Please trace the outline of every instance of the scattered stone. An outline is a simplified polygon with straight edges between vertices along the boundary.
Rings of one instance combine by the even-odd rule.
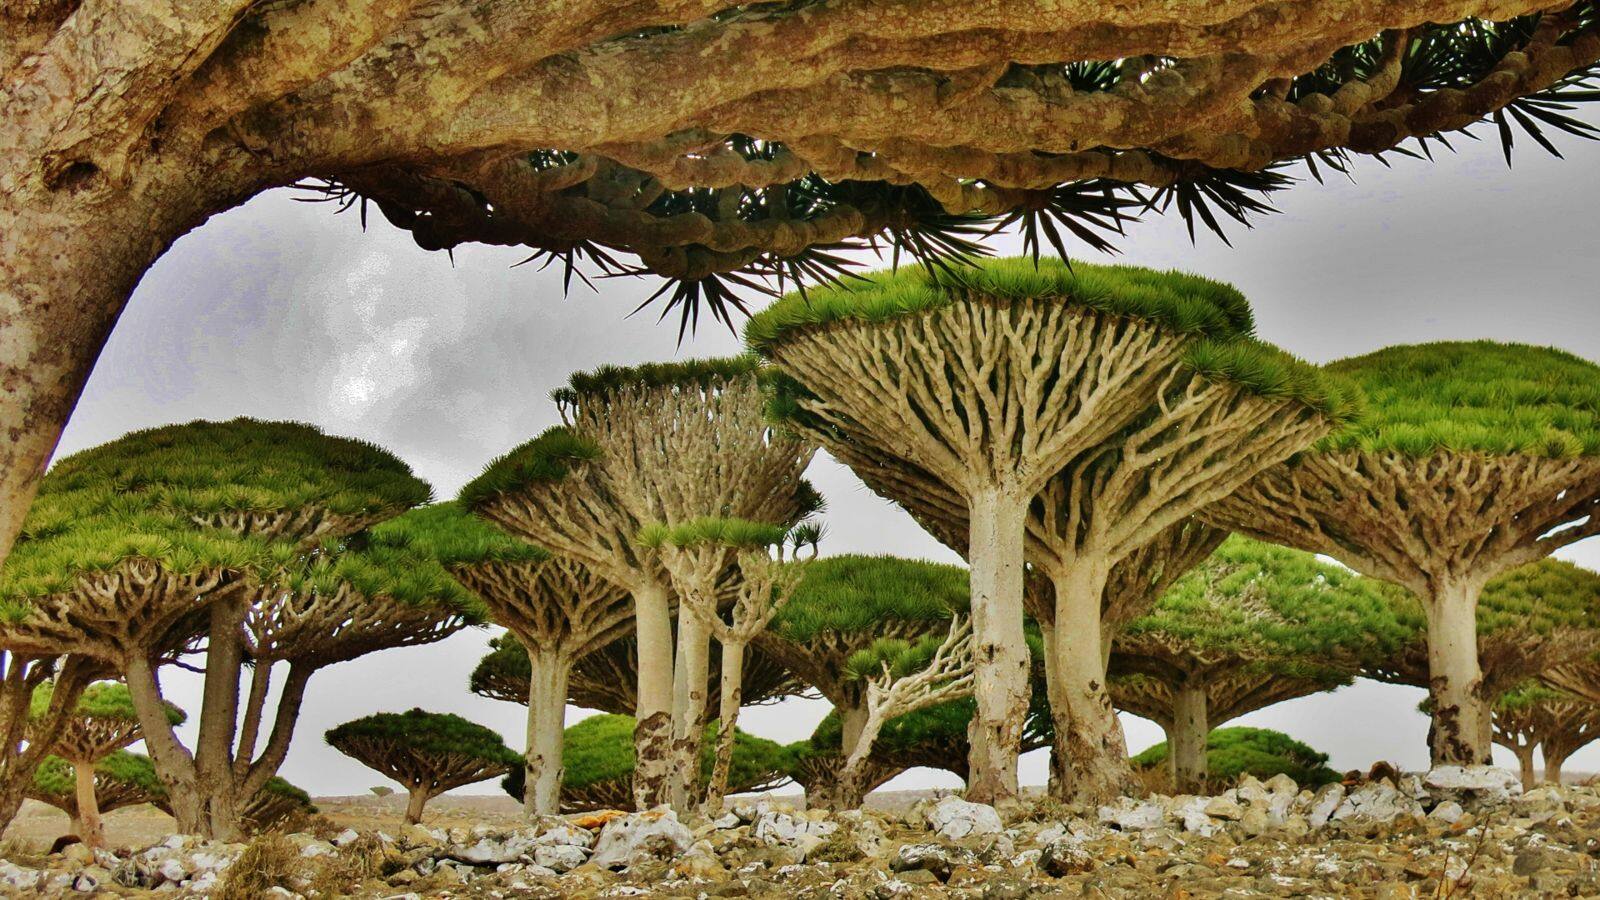
[[[1062,837],[1053,841],[1043,848],[1038,859],[1038,866],[1041,871],[1054,877],[1058,877],[1091,871],[1096,865],[1095,857],[1086,849],[1080,841],[1070,837]]]
[[[1133,798],[1122,797],[1114,804],[1099,807],[1098,815],[1101,822],[1114,826],[1123,831],[1136,831],[1162,826],[1166,817],[1166,813],[1161,803],[1153,800],[1140,801]]]
[[[607,869],[628,868],[646,860],[666,860],[681,855],[693,842],[693,836],[670,809],[660,808],[641,813],[628,814],[608,820],[599,835],[590,861],[598,867]]]
[[[1429,795],[1437,799],[1453,799],[1468,805],[1474,802],[1498,804],[1522,794],[1522,786],[1517,774],[1507,769],[1485,765],[1465,766],[1443,765],[1432,768],[1422,779]]]
[[[959,840],[974,836],[997,834],[1004,831],[1004,826],[996,810],[992,806],[967,802],[957,797],[951,796],[940,799],[925,813],[929,827],[940,837],[950,840]]]

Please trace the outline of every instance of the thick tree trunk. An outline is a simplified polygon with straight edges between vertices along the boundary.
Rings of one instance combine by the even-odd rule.
[[[1106,688],[1102,649],[1101,604],[1109,568],[1102,561],[1085,559],[1054,580],[1056,595],[1055,638],[1057,651],[1054,659],[1063,708],[1053,708],[1054,728],[1070,762],[1071,781],[1062,798],[1068,802],[1093,804],[1108,801],[1128,790],[1134,783],[1122,729]]]
[[[1542,774],[1542,779],[1545,783],[1556,784],[1562,784],[1562,771],[1565,760],[1569,755],[1566,750],[1553,750],[1545,745],[1542,750],[1544,764]]]
[[[423,786],[408,787],[408,801],[404,820],[406,824],[420,824],[426,802],[430,799],[428,789]]]
[[[1170,735],[1169,754],[1172,764],[1175,789],[1179,792],[1197,794],[1204,791],[1208,774],[1206,748],[1210,728],[1208,720],[1207,697],[1204,686],[1191,676],[1174,694],[1173,724]]]
[[[248,608],[248,599],[242,591],[211,604],[201,716],[194,760],[196,790],[202,814],[200,835],[217,840],[234,841],[243,836],[243,830],[238,808],[243,799],[238,796],[234,767],[234,746],[240,706],[240,684],[243,671],[243,624]]]
[[[75,780],[75,800],[79,825],[73,830],[83,842],[93,848],[103,848],[105,844],[104,832],[95,790],[95,767],[92,761],[72,760]]]
[[[531,671],[526,733],[524,815],[529,822],[539,816],[559,814],[562,771],[563,731],[568,679],[572,663],[564,654],[537,650],[531,642],[523,641],[527,645]]]
[[[1537,785],[1537,780],[1534,758],[1534,744],[1522,744],[1510,748],[1518,760],[1520,781],[1524,790],[1531,790]]]
[[[856,703],[845,706],[839,710],[841,725],[841,744],[840,753],[842,758],[847,758],[857,745],[867,724],[868,714],[864,701],[858,697]]]
[[[719,706],[717,742],[714,766],[707,789],[705,805],[708,814],[715,816],[721,814],[730,776],[736,735],[736,726],[742,702],[742,679],[745,645],[741,643],[724,643],[721,648],[721,678],[719,692]]]
[[[192,757],[179,741],[167,717],[154,667],[141,653],[125,662],[124,677],[153,767],[167,794],[167,802],[175,819],[177,833],[199,833],[201,816],[194,784],[194,765]]]
[[[1491,762],[1491,712],[1482,692],[1482,675],[1478,652],[1476,621],[1478,586],[1475,582],[1455,582],[1443,585],[1427,600],[1430,691],[1433,709],[1429,737],[1432,764],[1478,765]]]
[[[1043,660],[1047,699],[1054,717],[1056,710],[1066,710],[1066,703],[1055,659],[1058,652],[1055,625],[1042,622],[1039,624],[1042,638]],[[1051,747],[1048,773],[1047,794],[1052,799],[1063,800],[1067,794],[1071,778],[1070,760],[1065,743],[1065,731],[1059,728],[1052,728]]]
[[[1030,661],[1024,630],[1024,535],[1028,497],[1019,498],[992,491],[975,495],[971,501],[968,560],[970,567],[976,712],[969,726],[969,775],[966,795],[970,801],[993,804],[1014,799],[1018,792],[1017,765],[1030,695],[1029,674]]]
[[[50,707],[42,721],[32,721],[31,727],[49,733],[57,732],[71,713],[89,680],[90,663],[82,657],[70,656],[58,665],[54,658],[24,656],[0,650],[0,750],[0,832],[5,829],[18,813],[38,767],[51,749],[46,743],[33,742],[24,747],[24,741],[30,728],[30,705],[35,688],[53,676],[55,681]]]
[[[710,631],[697,617],[680,606],[678,617],[678,652],[674,672],[673,739],[673,766],[671,784],[671,804],[680,814],[689,812],[694,791],[699,782],[701,754],[707,698],[706,687],[709,674]]]
[[[643,811],[669,802],[672,764],[674,669],[671,616],[668,593],[662,585],[653,584],[635,588],[634,595],[638,654],[635,744],[636,764],[633,784],[634,806]]]

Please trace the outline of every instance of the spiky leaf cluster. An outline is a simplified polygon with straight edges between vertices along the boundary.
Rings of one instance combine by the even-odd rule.
[[[966,570],[956,566],[890,556],[840,555],[809,562],[803,579],[789,602],[780,610],[769,629],[776,635],[798,644],[808,643],[824,632],[860,636],[866,644],[871,642],[888,621],[909,622],[941,635],[952,615],[966,610],[971,600]]]
[[[452,714],[431,713],[418,708],[402,713],[378,713],[347,722],[328,731],[325,738],[330,745],[338,747],[360,740],[426,755],[463,756],[501,765],[519,765],[522,759],[520,755],[506,747],[500,735],[490,729]]]
[[[548,551],[511,536],[480,517],[471,515],[459,501],[448,501],[417,508],[378,526],[372,532],[375,542],[398,548],[407,548],[432,559],[447,569],[455,566],[494,563],[539,562],[549,558]]]
[[[91,684],[84,689],[75,705],[73,714],[74,718],[112,720],[122,722],[137,722],[137,716],[127,686],[121,682],[103,681]],[[42,719],[48,712],[55,682],[46,682],[35,689],[31,699],[29,714],[32,719]],[[186,712],[172,703],[165,703],[167,719],[173,725],[181,725],[187,718]]]
[[[478,507],[496,496],[530,484],[558,482],[566,478],[574,466],[599,458],[601,451],[597,444],[564,426],[554,426],[507,453],[491,461],[478,476],[464,485],[458,497],[460,504],[469,509]]]

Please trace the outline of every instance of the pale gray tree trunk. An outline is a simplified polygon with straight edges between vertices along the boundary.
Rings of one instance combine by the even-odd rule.
[[[1169,752],[1176,791],[1187,793],[1200,793],[1204,790],[1208,774],[1206,752],[1206,744],[1210,729],[1208,720],[1207,697],[1204,686],[1191,677],[1174,692],[1173,724],[1170,734]]]
[[[1018,790],[1017,764],[1030,694],[1029,658],[1024,629],[1024,539],[1028,498],[1011,496],[998,490],[976,494],[971,500],[968,561],[970,566],[971,612],[974,643],[974,696],[977,710],[969,726],[969,775],[966,795],[970,801],[993,804],[1016,798]]]
[[[95,848],[104,848],[105,838],[95,790],[95,766],[93,761],[72,760],[75,783],[75,801],[77,812],[76,820],[78,824],[72,829],[86,845]]]
[[[1110,800],[1128,790],[1133,780],[1122,729],[1106,688],[1102,646],[1101,607],[1109,567],[1101,561],[1084,558],[1054,580],[1056,599],[1055,631],[1056,653],[1054,658],[1062,708],[1052,708],[1058,744],[1064,748],[1072,776],[1063,798],[1073,802],[1096,803]]]
[[[721,814],[730,776],[736,737],[736,726],[742,703],[742,679],[745,646],[742,642],[723,643],[721,650],[721,676],[719,694],[719,720],[714,767],[707,790],[705,807],[712,816]]]
[[[669,802],[672,764],[674,684],[674,657],[669,596],[665,588],[657,583],[637,587],[634,592],[638,662],[635,742],[636,764],[633,786],[634,802],[637,809],[644,810]]]
[[[674,671],[673,728],[674,732],[671,789],[671,805],[681,813],[689,811],[695,786],[699,783],[701,750],[707,699],[706,690],[709,671],[710,630],[694,615],[681,607],[678,616],[678,654]]]
[[[530,821],[540,816],[559,814],[563,759],[564,722],[568,680],[572,663],[563,653],[538,650],[526,641],[531,673],[529,689],[525,759],[526,771],[524,798],[524,817]]]
[[[1476,613],[1479,585],[1468,580],[1443,583],[1425,602],[1427,616],[1430,689],[1433,710],[1429,736],[1431,760],[1434,765],[1448,764],[1473,765],[1490,763],[1492,718],[1488,703],[1482,695],[1483,677],[1478,654]]]

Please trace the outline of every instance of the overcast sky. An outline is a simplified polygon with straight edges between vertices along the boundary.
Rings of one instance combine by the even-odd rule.
[[[364,233],[357,218],[279,190],[215,219],[177,243],[145,278],[110,340],[62,441],[61,454],[93,446],[133,429],[200,418],[294,419],[381,444],[404,458],[446,499],[493,458],[558,420],[547,393],[578,368],[738,352],[739,341],[713,325],[676,347],[676,323],[625,315],[656,286],[652,280],[606,280],[563,299],[558,273],[509,266],[526,254],[481,246],[428,254],[375,215]],[[1600,361],[1595,169],[1600,147],[1565,142],[1565,162],[1522,148],[1509,172],[1496,145],[1457,141],[1463,152],[1433,164],[1396,158],[1392,170],[1370,160],[1357,166],[1357,182],[1303,183],[1277,197],[1281,213],[1249,232],[1234,228],[1232,249],[1206,235],[1193,247],[1176,216],[1137,224],[1122,244],[1126,263],[1186,269],[1234,283],[1253,301],[1261,336],[1317,363],[1401,342],[1485,338],[1553,345]],[[457,713],[496,728],[520,750],[524,708],[475,697],[465,684],[492,633],[463,633],[436,645],[375,654],[316,674],[282,775],[316,795],[359,793],[383,779],[323,744],[323,731],[352,717],[415,706]],[[1336,768],[1365,767],[1381,757],[1411,768],[1426,765],[1425,720],[1415,709],[1423,690],[1362,682],[1341,691],[1283,703],[1235,722],[1280,729],[1332,755]],[[827,553],[882,552],[960,561],[839,465],[821,458],[811,475],[829,501]],[[744,711],[741,726],[784,743],[805,737],[827,711],[825,702],[796,700]],[[199,678],[171,670],[163,675],[168,697],[196,713],[199,708]],[[1125,715],[1129,745],[1134,752],[1162,738],[1154,724]],[[948,774],[913,769],[890,787],[958,785]],[[1560,555],[1600,568],[1600,550],[1592,539]],[[1040,752],[1024,758],[1024,782],[1043,783],[1046,760]],[[1570,769],[1600,769],[1599,744],[1574,756]],[[464,791],[496,792],[494,781]]]

